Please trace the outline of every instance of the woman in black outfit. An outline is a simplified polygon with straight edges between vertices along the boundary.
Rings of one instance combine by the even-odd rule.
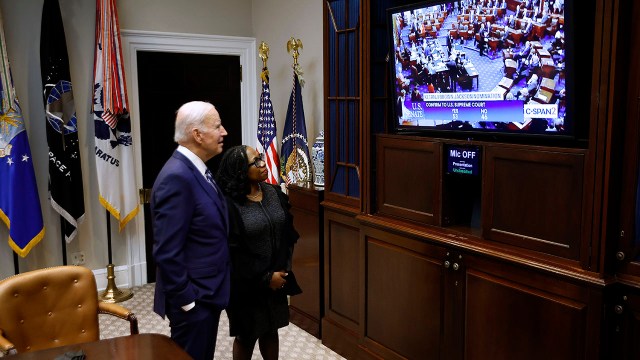
[[[231,297],[227,312],[230,322],[230,335],[235,337],[233,348],[233,360],[250,359],[257,340],[263,358],[268,360],[279,358],[279,346],[278,329],[289,324],[289,312],[287,295],[294,295],[297,286],[291,272],[291,262],[294,245],[299,236],[293,227],[293,220],[289,210],[288,197],[276,186],[263,182],[267,177],[267,169],[264,157],[251,147],[242,145],[229,149],[222,158],[216,181],[227,198],[229,213],[229,243],[232,266],[231,277]]]

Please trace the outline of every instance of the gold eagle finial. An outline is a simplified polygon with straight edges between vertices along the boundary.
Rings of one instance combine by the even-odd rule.
[[[269,57],[269,46],[263,41],[262,41],[259,46],[258,50],[259,54],[259,56],[262,60],[263,64],[263,68],[266,67],[266,64]]]
[[[292,55],[294,60],[293,68],[295,73],[298,77],[301,86],[304,86],[305,82],[303,76],[303,72],[300,65],[298,63],[298,58],[300,54],[300,50],[304,48],[301,40],[291,37],[287,43],[287,49],[288,53]]]
[[[301,40],[300,39],[296,39],[292,36],[287,43],[287,52],[293,56],[294,60],[294,66],[297,65],[297,61],[299,56],[299,50],[303,49],[303,45]]]
[[[259,57],[262,59],[263,64],[263,68],[261,74],[261,78],[265,83],[269,82],[268,78],[269,74],[269,72],[267,68],[267,62],[269,55],[269,46],[263,41],[262,40],[258,48]]]

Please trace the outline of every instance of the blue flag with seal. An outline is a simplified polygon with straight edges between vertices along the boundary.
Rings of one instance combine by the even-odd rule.
[[[281,151],[281,175],[287,184],[291,183],[306,182],[310,181],[311,175],[305,118],[301,90],[301,82],[297,73],[294,69],[294,82],[287,110],[283,135]]]
[[[77,234],[77,227],[84,218],[85,213],[84,202],[84,194],[81,169],[77,122],[65,36],[58,0],[45,0],[43,6],[40,49],[41,72],[46,120],[46,129],[49,154],[49,189],[51,205],[60,214],[63,219],[61,223],[66,242],[70,243]]]
[[[11,74],[6,49],[2,18],[0,13],[0,96],[1,100],[0,109],[0,218],[9,229],[9,245],[20,257],[25,257],[30,251],[44,236],[45,232],[33,165],[29,144],[24,122],[12,82]]]

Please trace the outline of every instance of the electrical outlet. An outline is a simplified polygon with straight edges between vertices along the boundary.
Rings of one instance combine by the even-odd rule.
[[[85,256],[84,252],[75,252],[71,254],[72,265],[83,265],[85,262]]]

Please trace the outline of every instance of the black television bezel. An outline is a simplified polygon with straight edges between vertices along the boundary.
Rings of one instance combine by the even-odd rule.
[[[386,8],[386,27],[388,58],[388,66],[389,106],[388,123],[387,127],[391,132],[396,134],[479,141],[484,141],[581,148],[588,148],[588,143],[590,116],[590,106],[578,106],[578,101],[591,100],[591,93],[592,85],[591,76],[577,76],[577,74],[593,74],[594,23],[595,5],[596,0],[585,0],[580,2],[581,14],[577,14],[577,7],[574,0],[565,0],[565,7],[564,14],[570,18],[571,22],[565,22],[563,27],[567,41],[565,45],[566,52],[565,81],[567,91],[566,106],[567,119],[565,121],[566,131],[562,133],[551,132],[495,131],[473,129],[469,130],[451,129],[444,129],[429,127],[403,126],[398,123],[394,104],[395,98],[395,64],[393,34],[392,15],[399,12],[456,2],[453,0],[424,0]],[[584,30],[578,35],[575,29],[579,28]],[[594,10],[585,12],[585,8]]]

